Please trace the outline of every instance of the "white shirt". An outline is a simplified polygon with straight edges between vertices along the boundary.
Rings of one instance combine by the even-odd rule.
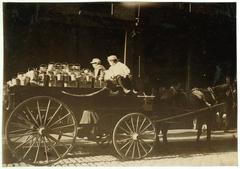
[[[121,76],[125,78],[127,76],[130,74],[130,69],[124,64],[120,62],[117,62],[117,63],[111,66],[110,67],[105,73],[106,73],[105,78],[106,79],[108,79],[113,78],[117,76]]]

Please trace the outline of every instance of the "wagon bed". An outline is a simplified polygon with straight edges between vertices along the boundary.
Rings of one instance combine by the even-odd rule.
[[[174,110],[174,107],[164,108],[156,110],[154,105],[158,104],[155,100],[155,96],[119,95],[112,95],[107,89],[95,88],[73,88],[26,86],[14,86],[9,89],[9,100],[8,113],[5,114],[6,127],[5,132],[10,150],[17,159],[33,165],[47,165],[56,162],[64,157],[71,150],[74,145],[75,140],[82,128],[87,125],[79,124],[84,111],[96,112],[100,118],[97,124],[87,124],[88,127],[97,127],[99,132],[99,139],[94,141],[100,142],[104,135],[108,135],[113,144],[115,150],[120,157],[126,160],[132,160],[144,158],[152,151],[158,134],[156,131],[155,124],[169,121],[191,116],[197,113],[222,106],[222,104],[200,110]]]
[[[6,124],[5,135],[6,135],[9,147],[12,153],[17,159],[33,165],[45,165],[53,163],[64,157],[72,149],[79,130],[86,125],[79,124],[84,110],[96,112],[100,118],[98,125],[102,132],[100,134],[106,134],[110,136],[116,151],[123,159],[139,159],[144,157],[152,151],[156,135],[154,125],[148,117],[145,106],[146,100],[135,95],[128,96],[120,95],[111,95],[108,90],[104,90],[97,88],[73,88],[26,86],[14,86],[9,89],[9,98],[8,113],[5,114]],[[141,143],[140,140],[140,130],[143,130],[141,135]]]

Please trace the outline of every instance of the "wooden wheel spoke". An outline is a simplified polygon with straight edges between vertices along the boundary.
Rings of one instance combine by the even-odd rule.
[[[28,130],[30,129],[17,129],[19,130],[15,130],[9,131],[9,134],[12,134],[24,131]]]
[[[39,128],[39,125],[32,113],[28,107],[27,105],[26,107],[27,111],[30,115],[32,119]]]
[[[36,139],[30,146],[27,151],[27,153],[26,151],[23,157],[23,160],[25,158],[28,153],[29,153],[33,146],[37,141],[39,137],[37,139],[35,136]]]
[[[39,151],[41,145],[42,139],[42,137],[40,137],[40,140],[38,144],[37,151],[35,156],[34,163],[36,163],[38,157]]]
[[[32,121],[25,111],[22,111],[23,113],[26,117],[26,121]],[[18,115],[21,115],[19,112]]]
[[[153,146],[151,146],[151,145],[140,138],[140,140],[139,138],[140,142],[146,145],[151,149]]]
[[[124,142],[125,142],[129,140],[131,140],[131,138],[126,138],[124,139],[116,141],[119,143]]]
[[[49,137],[46,137],[54,141],[56,144],[57,146],[57,144],[62,145],[67,149],[71,148],[69,147],[71,146],[67,147],[67,145],[62,143],[63,142],[58,142],[60,141],[56,139],[50,135],[47,136]]]
[[[116,137],[118,138],[121,137],[128,138],[132,138],[132,136],[130,135],[125,134],[127,133],[116,133]]]
[[[127,145],[131,143],[131,140],[130,140],[120,148],[120,150],[124,149]]]
[[[49,142],[50,147],[52,148],[58,157],[59,159],[61,157],[58,152],[54,146],[55,145],[50,144],[52,143],[48,137],[46,137]]]
[[[29,135],[25,140],[26,141],[20,144],[16,147],[14,149],[16,150],[27,143],[31,140],[33,140],[34,136],[33,135]],[[32,138],[30,140],[29,137],[32,136]]]
[[[120,129],[129,135],[131,134],[130,131],[128,131],[124,128],[121,126],[119,126]]]
[[[28,124],[33,125],[33,123],[31,123],[29,119],[26,119],[26,118],[22,116],[23,115],[19,113],[14,115],[17,119],[18,120],[23,121],[26,125],[30,125]],[[25,113],[22,114],[27,115]],[[19,124],[19,121],[18,122]]]
[[[53,128],[51,128],[51,131],[56,130],[57,130],[69,127],[76,126],[73,124],[68,124],[70,125],[61,126]]]
[[[49,128],[53,126],[65,118],[71,114],[69,113],[59,119],[49,126]]]
[[[139,121],[139,117],[141,116],[138,115],[136,123],[136,130],[135,128],[136,132],[140,131],[138,129]]]
[[[40,122],[40,125],[44,124],[42,122],[42,118],[40,110],[40,108],[38,100],[37,101],[37,108]]]
[[[139,146],[139,142],[137,141],[136,145],[137,145],[138,154],[139,158],[141,158],[141,154]]]
[[[58,132],[49,132],[49,134],[61,136],[69,137],[73,138],[74,136],[73,135],[69,135],[65,134],[60,131]]]
[[[140,135],[141,139],[143,140],[147,139],[150,140],[148,139],[154,140],[155,138],[156,140],[155,135],[154,131],[152,131],[148,133],[146,133],[146,131]]]
[[[131,115],[131,123],[133,131],[134,132],[136,132],[133,120],[133,117]]]
[[[43,140],[44,146],[46,159],[48,164],[49,161],[47,152],[46,139],[45,141],[45,137],[44,135]]]
[[[128,130],[129,128],[130,133],[133,133],[133,130],[132,130],[127,122],[128,121],[124,121],[126,126],[127,126]]]
[[[59,105],[59,106],[52,116],[47,123],[46,126],[48,126],[51,122],[55,116],[59,111],[62,106],[62,104]]]
[[[147,152],[145,148],[142,144],[142,143],[139,142],[141,141],[138,142],[145,153],[146,155],[147,153]]]
[[[10,122],[11,125],[22,129],[29,129],[30,130],[31,129],[30,126],[26,125],[28,124],[24,124],[17,122]]]
[[[29,136],[37,133],[38,132],[31,131],[26,133],[20,134],[13,134],[9,135],[10,140],[12,138],[20,137]]]
[[[126,157],[129,152],[134,142],[135,141],[131,141],[131,143],[126,152],[125,151],[125,155]]]
[[[47,118],[48,114],[51,101],[50,99],[49,99],[46,111],[45,116],[44,123],[43,123],[45,126]]]
[[[135,153],[136,142],[134,140],[133,145],[132,158],[133,159],[134,159]]]
[[[141,129],[146,120],[146,117],[145,117],[140,126],[138,132],[142,130]]]
[[[149,121],[149,124],[145,127],[143,127],[145,128],[138,132],[142,133],[148,129],[148,127],[150,127],[152,125]]]
[[[21,136],[11,137],[14,138],[19,137],[15,140],[10,140],[14,142],[15,142],[27,135],[31,135],[32,134],[28,132],[32,132],[30,131],[26,132],[28,133],[22,134]],[[11,138],[10,137],[10,139],[11,139]]]

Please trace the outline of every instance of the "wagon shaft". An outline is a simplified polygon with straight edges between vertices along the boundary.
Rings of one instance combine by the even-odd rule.
[[[203,108],[193,111],[192,111],[185,113],[169,117],[161,119],[155,120],[152,121],[155,123],[157,123],[166,121],[175,119],[188,116],[200,113],[206,111],[217,108],[223,106],[225,106],[225,103],[221,103],[208,107]],[[211,113],[210,111],[209,113]]]

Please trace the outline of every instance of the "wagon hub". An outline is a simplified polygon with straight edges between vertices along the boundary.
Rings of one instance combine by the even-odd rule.
[[[44,135],[46,130],[45,131],[45,127],[40,127],[38,130],[38,132],[40,135]]]
[[[135,141],[139,139],[139,134],[137,133],[133,133],[132,135],[132,139]]]

